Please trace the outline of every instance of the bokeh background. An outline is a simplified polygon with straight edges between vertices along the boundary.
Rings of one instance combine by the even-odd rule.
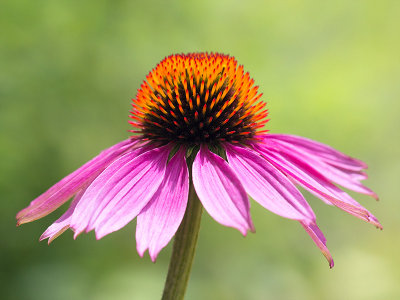
[[[38,242],[39,235],[65,210],[66,206],[42,220],[16,228],[14,215],[38,195],[103,149],[127,137],[130,101],[147,73],[165,56],[176,52],[217,51],[234,55],[256,81],[268,102],[271,120],[267,127],[273,132],[297,134],[327,143],[370,164],[368,185],[381,196],[380,203],[363,196],[352,194],[378,217],[384,226],[382,231],[321,202],[310,194],[306,195],[317,214],[317,221],[327,237],[336,265],[332,270],[311,240],[296,222],[275,216],[253,202],[251,212],[258,232],[243,238],[238,231],[220,225],[204,214],[197,253],[186,299],[400,299],[400,227],[398,190],[400,167],[400,101],[400,1],[323,1],[170,1],[53,1],[3,0],[0,4],[0,235],[0,293],[2,299],[46,300],[63,299],[87,300],[160,299],[171,251],[171,244],[162,252],[154,265],[147,255],[141,260],[135,250],[135,222],[97,242],[92,233],[73,240],[71,230],[48,246],[46,242]]]

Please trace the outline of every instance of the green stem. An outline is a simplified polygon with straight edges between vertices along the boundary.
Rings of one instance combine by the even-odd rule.
[[[187,208],[182,222],[175,236],[172,255],[171,258],[166,281],[162,298],[162,300],[179,300],[184,299],[186,288],[189,280],[192,263],[194,258],[200,225],[202,212],[202,206],[195,191],[192,181],[190,180],[189,194]]]

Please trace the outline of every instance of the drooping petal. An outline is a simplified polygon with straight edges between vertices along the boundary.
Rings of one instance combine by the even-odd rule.
[[[305,224],[304,222],[300,222],[300,223],[321,251],[328,261],[330,268],[334,267],[334,262],[332,257],[326,245],[326,239],[322,232],[319,228],[316,223],[312,224]]]
[[[150,150],[138,156],[133,152],[128,154],[119,161],[116,161],[100,174],[88,188],[76,208],[72,220],[71,225],[75,230],[77,235],[84,230],[88,230],[95,229],[97,239],[103,238],[102,237],[123,227],[138,215],[138,214],[149,201],[158,188],[162,181],[165,173],[166,164],[170,150],[170,146],[168,145]],[[86,211],[88,208],[90,212]]]
[[[307,151],[319,157],[328,163],[334,166],[349,170],[358,171],[363,169],[367,169],[368,166],[362,161],[351,157],[325,144],[317,142],[313,140],[298,136],[293,135],[281,134],[268,134],[265,138],[274,138],[285,141],[302,148]]]
[[[288,142],[280,140],[276,138],[274,139],[266,139],[267,145],[273,144],[274,148],[285,153],[290,154],[296,154],[297,158],[305,163],[309,165],[313,168],[318,172],[322,174],[329,180],[333,182],[341,185],[353,191],[369,195],[377,199],[377,195],[371,190],[366,187],[359,182],[366,178],[365,174],[360,173],[360,172],[345,170],[333,165],[331,165],[325,161],[320,159],[315,152],[311,152],[307,151],[300,147],[295,144],[291,144]]]
[[[284,166],[299,177],[294,179],[305,188],[328,204],[332,204],[349,213],[374,225],[378,228],[382,229],[382,226],[376,217],[355,200],[348,194],[333,184],[322,174],[313,168],[309,163],[302,160],[290,153],[279,153],[272,151],[272,152]]]
[[[348,194],[341,190],[330,182],[326,178],[311,167],[295,157],[286,153],[279,153],[271,150],[262,145],[256,145],[254,146],[261,155],[282,171],[291,177],[301,185],[316,195],[327,203],[332,204],[349,213],[357,217],[373,224],[379,228],[382,228],[379,222],[372,214],[353,199]]]
[[[71,221],[71,226],[75,232],[75,237],[85,230],[88,231],[93,230],[93,227],[89,227],[91,220],[100,213],[107,203],[103,201],[104,198],[112,187],[112,182],[117,183],[120,178],[113,177],[113,175],[126,165],[129,165],[130,162],[140,155],[139,150],[136,149],[128,152],[121,156],[112,163],[89,185],[84,194],[83,199],[74,211]],[[106,184],[108,184],[108,189],[104,189]],[[128,174],[129,170],[125,172]]]
[[[85,191],[85,188],[84,188],[79,191],[78,191],[70,205],[70,206],[66,212],[50,226],[47,229],[41,236],[39,240],[41,241],[47,238],[48,238],[48,244],[49,244],[56,238],[66,231],[70,226],[71,218],[75,208],[77,204],[80,200]]]
[[[217,155],[208,150],[207,146],[202,145],[193,163],[192,173],[194,186],[198,196],[203,205],[206,210],[215,220],[223,225],[238,229],[245,236],[248,230],[253,230],[253,226],[249,212],[250,206],[246,192],[241,183],[226,161]]]
[[[158,254],[169,242],[175,234],[184,216],[188,199],[189,181],[188,169],[186,163],[185,154],[186,150],[182,147],[169,162],[167,166],[163,181],[154,195],[146,206],[140,213],[137,218],[136,236],[137,246],[137,251],[141,257],[144,253],[149,248],[149,255],[154,263]]]
[[[229,164],[245,188],[246,192],[256,201],[264,207],[274,213],[287,218],[299,220],[308,223],[315,220],[315,216],[311,208],[302,195],[290,180],[270,163],[251,150],[236,146],[226,145],[226,152]]]
[[[77,191],[90,182],[100,173],[113,161],[129,149],[135,146],[139,142],[130,139],[119,143],[107,149],[72,173],[54,185],[44,193],[31,202],[29,206],[22,210],[17,215],[17,225],[33,221],[45,216],[54,211],[74,195]]]

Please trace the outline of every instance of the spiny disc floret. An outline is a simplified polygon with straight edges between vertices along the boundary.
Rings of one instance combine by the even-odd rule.
[[[260,133],[258,129],[264,126],[268,112],[265,108],[265,103],[259,100],[262,94],[258,94],[258,87],[254,86],[254,82],[233,57],[220,54],[194,53],[188,54],[171,55],[159,63],[147,76],[140,88],[136,97],[133,101],[132,119],[131,124],[138,129],[131,131],[141,134],[143,138],[159,142],[174,142],[186,144],[199,144],[203,143],[216,144],[224,142],[244,143],[248,140],[254,139]]]

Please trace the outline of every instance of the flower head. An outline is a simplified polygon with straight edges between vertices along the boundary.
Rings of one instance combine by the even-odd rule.
[[[378,220],[348,194],[334,184],[378,198],[373,192],[359,182],[367,177],[363,171],[367,166],[362,162],[348,156],[326,145],[298,136],[269,133],[263,129],[268,113],[254,82],[233,57],[221,54],[195,53],[169,56],[159,63],[147,76],[133,101],[133,108],[131,116],[134,136],[107,149],[56,184],[17,214],[18,224],[29,222],[47,215],[73,197],[69,209],[42,234],[41,238],[51,241],[70,227],[77,237],[80,233],[94,230],[98,239],[123,227],[137,217],[136,239],[138,252],[141,256],[148,248],[151,259],[155,260],[160,250],[167,245],[176,232],[184,216],[188,199],[190,178],[205,210],[220,224],[238,229],[244,235],[253,230],[248,195],[265,208],[283,217],[299,221],[333,267],[333,260],[326,246],[326,240],[316,223],[315,213],[295,185],[300,185],[327,203],[343,210],[380,228]]]
[[[233,57],[217,54],[196,53],[185,55],[173,55],[164,59],[146,78],[133,102],[133,109],[131,117],[134,121],[130,123],[140,130],[133,130],[145,138],[158,142],[169,142],[187,145],[211,144],[216,145],[226,142],[235,143],[247,143],[255,137],[257,129],[262,128],[266,122],[267,111],[265,109],[265,103],[258,101],[262,95],[258,93],[258,87],[254,86],[254,82]]]

